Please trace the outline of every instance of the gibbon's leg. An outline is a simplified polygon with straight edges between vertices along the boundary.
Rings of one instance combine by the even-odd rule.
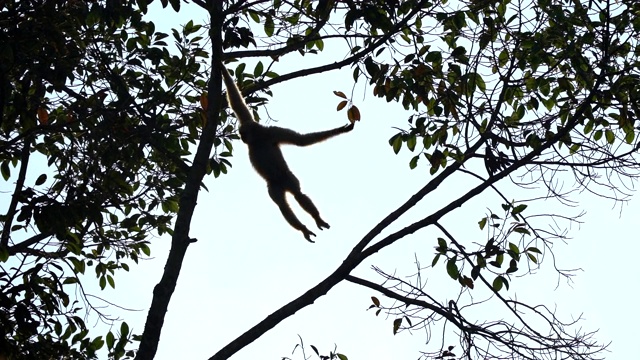
[[[285,181],[283,181],[281,185],[288,191],[291,192],[296,200],[303,209],[312,216],[320,230],[323,230],[323,228],[330,228],[329,224],[322,220],[318,210],[311,200],[306,194],[302,193],[300,183],[295,175],[289,171]]]
[[[282,214],[288,223],[294,228],[302,232],[306,240],[313,243],[315,242],[311,240],[311,236],[317,236],[312,232],[303,224],[299,220],[295,215],[287,203],[285,195],[285,188],[277,186],[272,186],[268,185],[268,191],[271,198],[276,204],[279,208]]]
[[[303,209],[312,216],[320,230],[323,230],[323,228],[330,228],[329,224],[324,221],[320,216],[319,211],[308,196],[302,192],[299,180],[292,174],[290,174],[290,177],[286,187],[287,190],[291,192],[296,200]]]
[[[309,197],[305,194],[301,192],[299,187],[296,192],[292,192],[296,200],[304,210],[312,216],[316,222],[317,225],[320,230],[323,230],[323,227],[329,229],[330,225],[321,218],[318,210]]]

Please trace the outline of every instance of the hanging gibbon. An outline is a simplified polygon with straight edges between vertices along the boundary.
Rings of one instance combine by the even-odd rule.
[[[251,163],[257,172],[266,180],[269,194],[271,198],[279,208],[286,221],[294,228],[302,232],[306,240],[313,242],[310,236],[317,236],[300,222],[289,206],[285,196],[286,192],[290,192],[302,208],[313,217],[319,229],[330,228],[329,224],[322,219],[318,210],[310,198],[301,191],[300,182],[288,167],[280,148],[280,144],[291,144],[299,146],[306,146],[314,144],[343,133],[351,131],[354,127],[353,123],[330,130],[305,134],[301,134],[289,129],[273,126],[264,126],[255,121],[250,110],[246,104],[240,91],[225,66],[221,66],[223,79],[227,89],[227,99],[239,122],[239,131],[242,141],[247,144]]]

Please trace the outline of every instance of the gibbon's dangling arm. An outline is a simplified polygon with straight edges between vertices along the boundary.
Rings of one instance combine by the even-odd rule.
[[[229,105],[236,115],[237,119],[240,121],[240,125],[247,125],[250,123],[255,123],[253,116],[250,110],[245,102],[243,97],[238,87],[229,73],[225,66],[221,63],[222,70],[222,74],[225,85],[227,89],[227,97]]]

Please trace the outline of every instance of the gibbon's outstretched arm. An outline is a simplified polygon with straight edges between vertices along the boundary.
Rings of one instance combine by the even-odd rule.
[[[291,144],[299,146],[306,146],[314,144],[343,133],[350,132],[355,126],[352,124],[325,131],[303,134],[285,128],[264,126],[254,121],[252,114],[245,102],[239,89],[224,66],[222,72],[227,91],[228,102],[239,122],[239,132],[243,141],[249,147],[249,158],[254,168],[266,181],[270,197],[278,207],[286,221],[295,229],[301,231],[306,240],[313,242],[310,236],[315,236],[295,215],[286,200],[286,192],[290,192],[303,209],[313,217],[319,229],[330,228],[329,224],[322,219],[317,208],[309,197],[302,192],[299,181],[291,171],[286,163],[279,145],[284,144]]]
[[[354,124],[350,124],[329,130],[305,134],[301,134],[289,129],[277,127],[271,127],[269,128],[272,132],[274,139],[279,143],[286,144],[290,144],[298,146],[307,146],[312,145],[343,133],[349,132],[354,128]]]

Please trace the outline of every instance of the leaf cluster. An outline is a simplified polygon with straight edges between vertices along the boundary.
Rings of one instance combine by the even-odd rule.
[[[129,265],[150,254],[149,241],[156,236],[173,232],[172,218],[179,209],[179,199],[189,168],[190,149],[199,137],[203,125],[195,94],[206,87],[201,61],[208,56],[203,50],[193,26],[173,33],[175,44],[166,43],[170,35],[157,32],[154,24],[143,20],[143,14],[134,1],[111,2],[57,1],[36,2],[11,1],[3,3],[0,16],[0,172],[7,188],[14,187],[5,197],[7,207],[1,216],[0,259],[2,266],[0,273],[0,326],[4,334],[0,354],[14,359],[59,357],[78,358],[91,357],[105,345],[114,359],[123,357],[133,336],[123,322],[119,333],[91,337],[85,324],[87,311],[107,323],[115,322],[110,316],[97,310],[95,297],[87,297],[86,289],[116,287],[115,274],[120,269],[129,271]]]

